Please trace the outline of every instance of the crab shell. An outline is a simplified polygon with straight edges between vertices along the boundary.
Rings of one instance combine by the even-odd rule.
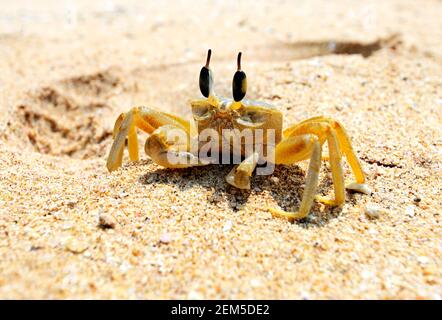
[[[220,146],[227,143],[231,146],[236,141],[241,141],[242,148],[241,155],[244,155],[246,145],[251,144],[255,146],[262,146],[265,151],[271,145],[275,145],[281,141],[282,137],[283,114],[272,105],[259,101],[244,99],[240,102],[236,102],[231,99],[223,97],[210,97],[212,98],[191,101],[191,105],[193,118],[197,127],[197,132],[199,136],[211,129],[216,132],[219,138],[218,142]],[[245,138],[247,132],[251,134],[252,140]]]

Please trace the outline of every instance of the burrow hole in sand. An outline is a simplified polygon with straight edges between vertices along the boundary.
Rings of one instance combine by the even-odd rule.
[[[110,97],[120,90],[122,85],[122,79],[118,70],[111,69],[89,75],[65,79],[57,82],[53,85],[42,87],[28,94],[28,98],[22,103],[17,106],[16,115],[24,133],[23,139],[30,143],[37,152],[59,156],[63,155],[83,159],[94,157],[102,157],[106,152],[106,148],[112,135],[111,128],[103,126],[103,113],[110,112],[111,108],[108,103]]]

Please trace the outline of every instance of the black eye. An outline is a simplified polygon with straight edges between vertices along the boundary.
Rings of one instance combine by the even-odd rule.
[[[233,97],[236,102],[240,101],[245,97],[247,89],[247,81],[246,74],[241,69],[241,57],[242,53],[240,51],[237,58],[237,70],[234,75],[232,85]]]
[[[199,84],[201,92],[207,99],[212,91],[213,81],[213,77],[212,72],[209,67],[211,55],[211,51],[209,48],[207,56],[206,65],[201,68],[199,79]]]

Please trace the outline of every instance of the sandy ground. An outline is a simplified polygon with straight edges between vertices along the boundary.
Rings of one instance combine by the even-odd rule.
[[[441,299],[442,290],[442,124],[442,1],[243,1],[164,2],[128,1],[75,1],[1,2],[0,13],[0,298],[212,298],[333,299],[398,298]],[[237,51],[243,50],[243,67],[249,78],[248,97],[265,100],[277,106],[285,114],[285,126],[318,114],[340,119],[349,132],[374,194],[348,194],[345,206],[335,209],[316,203],[308,220],[294,223],[270,216],[267,206],[297,209],[303,190],[307,163],[278,167],[272,178],[267,176],[254,177],[250,192],[236,191],[223,180],[230,166],[216,166],[178,171],[166,170],[152,163],[145,154],[139,162],[129,164],[109,175],[104,162],[112,141],[111,130],[116,116],[134,105],[146,105],[189,117],[189,99],[199,96],[197,77],[209,46],[214,52],[212,63],[218,92],[229,95]],[[332,194],[329,164],[323,162],[319,193]],[[382,208],[379,218],[370,218],[363,212],[366,205]],[[115,223],[114,228],[104,230],[97,225],[100,214]],[[352,179],[346,165],[346,180]]]

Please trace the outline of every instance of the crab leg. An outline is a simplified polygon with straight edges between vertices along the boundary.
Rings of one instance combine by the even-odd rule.
[[[134,107],[129,111],[120,115],[115,122],[113,133],[114,141],[107,160],[107,167],[109,171],[115,170],[121,166],[126,137],[128,140],[128,146],[130,159],[136,162],[139,158],[138,145],[136,127],[149,134],[158,128],[164,125],[172,125],[183,130],[189,134],[190,130],[190,126],[189,122],[173,115],[145,107]]]
[[[300,219],[304,218],[308,215],[314,200],[318,183],[319,172],[321,163],[321,144],[319,140],[315,135],[309,134],[285,138],[276,146],[275,161],[278,164],[289,164],[303,160],[310,155],[310,161],[306,180],[306,184],[300,206],[298,212],[289,212],[279,209],[269,208],[269,210],[272,214],[285,217],[291,219]]]
[[[256,152],[254,152],[240,163],[233,168],[226,177],[226,181],[230,184],[238,188],[243,189],[250,189],[250,178],[252,174],[255,169],[259,159],[259,154]]]
[[[339,144],[339,148],[346,157],[349,164],[355,177],[356,181],[347,185],[346,188],[352,190],[366,194],[370,194],[371,192],[369,188],[365,183],[365,176],[359,161],[351,145],[350,139],[343,126],[338,121],[328,118],[322,116],[318,116],[305,120],[294,126],[285,130],[283,135],[288,136],[294,134],[304,133],[310,124],[316,123],[329,124],[336,134]],[[323,159],[330,160],[330,155],[328,156],[323,156]]]
[[[187,133],[180,128],[178,128],[172,125],[164,125],[155,130],[146,141],[145,148],[146,155],[149,155],[154,162],[166,168],[184,168],[196,166],[206,165],[210,163],[209,161],[204,161],[198,158],[198,156],[190,152],[190,139]]]
[[[270,209],[272,213],[294,219],[298,219],[306,216],[311,207],[314,198],[324,203],[331,205],[342,205],[345,200],[345,196],[344,177],[341,162],[341,150],[346,155],[357,181],[346,187],[364,193],[370,192],[368,188],[365,184],[365,178],[358,160],[353,151],[348,137],[345,131],[337,121],[322,117],[316,117],[304,121],[284,131],[284,139],[277,145],[275,159],[277,164],[280,163],[289,164],[306,159],[312,144],[313,143],[296,144],[294,138],[301,137],[308,135],[314,136],[320,146],[327,140],[329,148],[329,160],[331,168],[335,194],[335,198],[331,199],[320,196],[315,197],[314,193],[316,189],[317,181],[309,177],[319,173],[319,169],[321,154],[318,160],[314,154],[315,150],[311,151],[311,157],[304,194],[299,211],[292,213],[277,209]],[[318,161],[318,168],[312,167]]]
[[[135,126],[131,126],[128,133],[128,142],[129,156],[131,161],[138,161],[139,159],[138,141],[137,137],[136,128]]]
[[[349,163],[356,180],[356,182],[351,183],[346,186],[346,188],[366,194],[370,194],[371,192],[367,185],[365,183],[365,176],[362,169],[359,161],[355,154],[355,153],[350,142],[350,140],[345,130],[340,123],[331,119],[326,119],[333,127],[336,131],[339,142],[340,147],[345,155]]]
[[[114,141],[111,148],[107,161],[107,167],[109,171],[117,170],[122,164],[123,153],[124,149],[125,141],[130,129],[133,124],[133,113],[129,112],[127,115],[121,114],[116,121],[114,127],[113,135],[114,137]]]
[[[344,177],[342,168],[341,161],[342,156],[340,151],[336,134],[334,130],[328,127],[328,130],[327,140],[329,148],[329,162],[331,167],[332,173],[333,182],[335,194],[335,199],[331,199],[317,195],[316,198],[319,201],[329,205],[337,206],[342,205],[345,201],[345,196]]]

